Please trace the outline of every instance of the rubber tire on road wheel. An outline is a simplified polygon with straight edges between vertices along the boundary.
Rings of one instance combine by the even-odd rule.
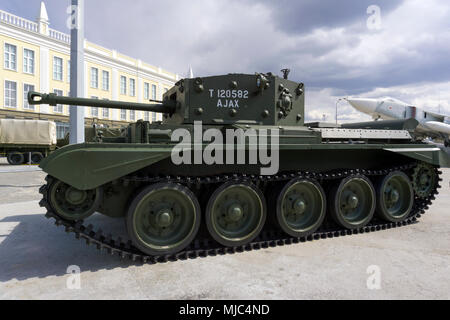
[[[297,178],[288,182],[279,193],[276,202],[276,219],[277,223],[282,230],[293,237],[306,237],[315,232],[321,226],[326,214],[326,196],[324,191],[320,184],[314,180],[301,178]],[[295,201],[301,201],[304,206],[302,212],[296,212],[295,207]]]
[[[206,226],[209,233],[217,242],[225,246],[231,247],[244,245],[254,240],[259,234],[265,224],[267,213],[266,201],[264,195],[256,186],[249,182],[245,181],[230,181],[223,184],[214,191],[207,204],[205,214]],[[237,223],[242,222],[243,226],[245,230],[228,230],[223,226],[219,220],[225,219],[222,211],[220,215],[217,211],[218,205],[223,206],[220,202],[226,194],[240,189],[241,199],[235,198],[235,202],[244,201],[247,208]],[[245,202],[245,200],[253,201],[253,203]]]
[[[10,165],[20,165],[24,163],[25,159],[23,154],[19,152],[12,152],[7,155],[7,160]]]
[[[376,189],[377,200],[376,211],[379,217],[386,221],[393,222],[397,222],[405,220],[409,215],[412,209],[414,201],[414,193],[411,181],[407,175],[400,171],[394,171],[383,177],[378,180],[375,187]],[[399,191],[399,199],[396,200],[398,204],[396,210],[389,210],[392,208],[388,208],[389,203],[389,199],[386,198],[386,188],[391,180],[397,188],[394,190]]]
[[[135,197],[132,201],[128,210],[126,220],[127,232],[134,245],[144,253],[150,255],[167,255],[176,253],[186,248],[195,238],[199,229],[201,220],[201,208],[196,196],[190,189],[183,185],[167,182],[169,183],[157,183],[143,188]],[[175,212],[175,219],[172,215],[172,223],[176,228],[172,231],[170,226],[167,227],[168,231],[172,233],[169,238],[173,238],[171,243],[160,234],[159,236],[154,234],[154,213],[160,209],[165,210],[169,204],[173,206],[170,211]],[[177,233],[181,236],[177,238]]]
[[[374,214],[376,206],[376,196],[374,187],[371,181],[363,175],[357,174],[348,177],[335,184],[331,190],[329,197],[329,202],[330,214],[334,221],[341,226],[348,229],[356,229],[361,228],[368,224],[372,218]],[[341,210],[348,210],[345,206],[343,201],[341,201],[342,197],[350,188],[350,186],[358,191],[357,195],[361,198],[356,204],[354,210],[359,211],[349,217]],[[360,205],[364,206],[362,209]]]

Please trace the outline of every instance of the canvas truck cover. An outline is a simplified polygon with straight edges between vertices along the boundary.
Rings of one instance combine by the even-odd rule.
[[[33,120],[5,119],[0,119],[0,144],[16,144],[39,145],[56,145],[56,125],[53,121]]]

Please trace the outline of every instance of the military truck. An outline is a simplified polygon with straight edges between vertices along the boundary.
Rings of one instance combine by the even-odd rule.
[[[122,136],[99,138],[97,142],[69,145],[55,151],[39,165],[48,175],[40,191],[43,196],[40,205],[46,209],[46,217],[55,220],[55,224],[100,249],[124,258],[153,263],[241,252],[319,239],[383,230],[415,223],[434,200],[440,186],[439,167],[449,165],[449,156],[439,148],[417,140],[413,132],[418,123],[414,120],[385,123],[360,123],[342,128],[304,122],[305,87],[303,83],[281,78],[271,73],[233,74],[179,80],[166,94],[160,103],[135,103],[66,97],[30,92],[28,98],[30,104],[61,104],[163,112],[163,121],[154,123],[140,120],[130,124]],[[104,232],[102,226],[94,227],[88,220],[94,213],[125,220],[127,238]]]
[[[14,165],[18,165],[26,163],[37,164],[52,151],[55,150],[57,142],[56,135],[56,125],[53,121],[33,120],[7,119],[0,119],[0,155],[6,156],[9,164]]]

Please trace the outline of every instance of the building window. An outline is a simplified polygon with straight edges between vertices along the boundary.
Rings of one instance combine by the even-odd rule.
[[[28,100],[28,92],[36,90],[34,85],[24,84],[24,90],[23,88],[24,97],[23,108],[29,110],[34,110],[34,105],[29,105]]]
[[[109,109],[107,108],[103,108],[103,118],[108,119],[109,119]]]
[[[7,69],[16,71],[16,64],[17,48],[16,46],[6,43],[5,42],[4,49],[4,68]]]
[[[120,94],[125,95],[126,95],[126,78],[125,76],[121,76],[120,79]]]
[[[23,62],[23,72],[25,73],[34,74],[34,50],[24,49]]]
[[[144,98],[145,100],[149,100],[150,95],[149,94],[149,83],[144,83]]]
[[[71,72],[70,67],[71,69],[71,64],[70,60],[68,61],[67,62],[67,82],[70,83],[70,76]]]
[[[102,89],[108,91],[109,91],[109,72],[107,71],[102,71]]]
[[[69,131],[69,123],[58,122],[54,122],[56,123],[56,127],[57,139],[61,139],[65,138],[66,135]]]
[[[62,81],[63,77],[63,59],[58,57],[54,57],[53,60],[53,79],[56,80]]]
[[[120,119],[122,120],[126,120],[127,116],[127,110],[121,110],[120,115]]]
[[[135,96],[135,79],[130,79],[130,96]]]
[[[135,110],[130,110],[130,121],[135,121]]]
[[[152,112],[152,122],[158,121],[157,120],[157,116],[155,112]]]
[[[63,113],[63,105],[59,104],[57,104],[57,105],[53,107],[53,111],[56,113]],[[54,94],[58,95],[56,96],[61,96],[63,95],[63,91],[62,90],[54,89]]]
[[[92,67],[91,70],[91,87],[94,88],[98,88],[98,69]]]
[[[144,119],[145,121],[149,121],[149,113],[150,112],[146,111],[144,113]]]
[[[156,85],[153,84],[152,87],[152,98],[150,99],[155,100],[156,100]]]
[[[5,80],[5,107],[17,108],[17,83],[12,81],[9,81]]]
[[[99,112],[98,107],[91,107],[91,113],[92,117],[94,117],[98,118],[98,116]],[[95,96],[91,96],[91,99],[97,99],[99,98]]]

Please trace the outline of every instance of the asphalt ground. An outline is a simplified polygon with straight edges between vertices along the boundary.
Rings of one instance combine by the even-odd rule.
[[[38,191],[46,175],[35,166],[11,167],[1,158],[0,163],[0,299],[350,299],[450,299],[450,169],[444,169],[442,188],[435,202],[417,224],[373,233],[342,237],[231,255],[204,258],[153,265],[138,265],[103,253],[68,234],[44,217],[44,210],[37,205],[41,197]],[[93,223],[104,225],[120,234],[124,227],[122,219],[109,219],[95,214],[91,219]],[[79,269],[81,273],[77,276],[67,273]]]

